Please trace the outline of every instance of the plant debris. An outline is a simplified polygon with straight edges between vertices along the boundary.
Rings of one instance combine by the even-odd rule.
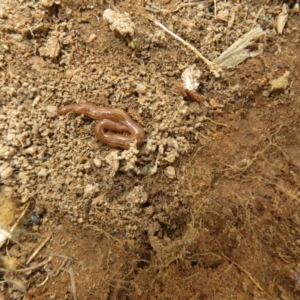
[[[263,48],[262,44],[259,44],[256,51],[252,51],[247,48],[252,42],[260,37],[265,34],[261,27],[256,27],[251,30],[240,38],[235,42],[216,59],[213,61],[218,64],[223,68],[227,68],[229,69],[234,68],[250,57],[255,57],[263,52]]]
[[[282,34],[285,26],[288,19],[289,8],[287,4],[285,2],[282,7],[282,11],[281,12],[278,16],[276,22],[277,26],[277,30],[278,34]]]

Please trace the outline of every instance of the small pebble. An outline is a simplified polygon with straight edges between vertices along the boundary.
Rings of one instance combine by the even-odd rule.
[[[58,110],[57,106],[51,105],[47,105],[46,108],[46,113],[48,117],[53,118],[57,116],[57,108]]]
[[[96,158],[93,160],[95,166],[97,167],[101,167],[101,165],[102,163],[100,159]]]
[[[40,177],[46,177],[48,174],[48,170],[44,168],[41,168],[41,169],[38,173],[37,175]]]
[[[97,35],[95,34],[90,34],[89,39],[88,37],[87,43],[90,43],[96,40],[97,39]]]
[[[164,173],[168,178],[173,179],[176,177],[176,172],[174,167],[170,166],[169,166],[165,168]]]
[[[146,92],[146,86],[142,84],[137,84],[136,87],[136,89],[135,89],[138,94],[145,94]]]
[[[84,223],[84,219],[81,217],[77,219],[77,222],[80,224]]]
[[[8,17],[8,15],[5,9],[1,7],[0,8],[0,19],[4,19]]]
[[[1,171],[0,175],[1,179],[5,180],[6,179],[12,176],[13,172],[13,168],[9,166],[5,168]]]

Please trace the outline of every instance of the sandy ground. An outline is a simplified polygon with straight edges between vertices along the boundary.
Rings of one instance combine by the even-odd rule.
[[[6,0],[0,3],[0,214],[1,232],[10,235],[0,249],[0,299],[283,299],[300,299],[300,133],[300,66],[299,29],[300,15],[294,0],[283,6],[281,1],[177,1],[173,0],[149,1],[23,1]],[[132,146],[127,150],[111,148],[96,139],[93,132],[96,121],[86,116],[73,114],[57,115],[60,106],[79,102],[96,104],[101,107],[120,108],[145,129],[146,139],[141,147]],[[246,49],[231,56],[229,69],[221,62],[220,55],[240,38],[258,25],[261,29],[260,36],[249,41]],[[155,19],[192,45],[217,68],[213,70],[198,55],[155,24]],[[187,87],[182,75],[187,68],[192,68],[194,87]],[[121,28],[104,18],[108,8],[118,14],[112,19],[121,21]],[[9,229],[16,224],[11,235]]]

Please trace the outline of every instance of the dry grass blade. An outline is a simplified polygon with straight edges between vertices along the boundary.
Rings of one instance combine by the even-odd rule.
[[[252,42],[254,40],[265,34],[261,27],[256,27],[245,34],[235,42],[216,59],[215,58],[214,63],[219,64],[223,68],[233,68],[235,67],[249,57],[254,57],[262,53],[262,48],[260,47],[257,51],[251,52],[246,47],[250,45]]]
[[[282,34],[287,21],[289,12],[289,8],[287,4],[285,2],[282,7],[282,11],[281,12],[278,16],[276,21],[277,25],[277,30],[278,34]]]
[[[50,239],[51,237],[51,235],[47,237],[38,247],[32,254],[29,258],[26,263],[27,266],[32,260],[44,246]]]
[[[7,279],[3,281],[0,281],[0,283],[2,283],[6,282],[12,284],[15,290],[17,290],[23,293],[26,293],[27,291],[26,285],[20,280],[14,279],[15,280],[11,279]],[[1,300],[1,297],[0,299]]]
[[[45,265],[51,261],[52,259],[50,256],[49,258],[45,260],[39,264],[35,265],[35,266],[22,269],[13,270],[3,269],[5,268],[0,268],[0,272],[9,273],[9,272],[14,273],[20,273],[34,270],[39,268]]]
[[[27,211],[29,206],[29,202],[17,220],[11,228],[12,229],[7,230],[3,228],[0,228],[0,249],[3,244],[4,244],[7,239],[12,239],[12,234],[19,223],[20,221],[23,217]]]

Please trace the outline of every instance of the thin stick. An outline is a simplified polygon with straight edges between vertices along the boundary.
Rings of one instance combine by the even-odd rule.
[[[171,10],[172,13],[176,12],[182,8],[186,7],[190,7],[195,6],[200,4],[197,2],[193,2],[195,3],[180,3],[175,7],[172,9]]]
[[[216,19],[217,13],[217,5],[216,0],[214,0],[214,13]]]
[[[13,270],[3,269],[5,268],[0,268],[0,272],[10,273],[8,272],[15,273],[20,273],[34,270],[39,268],[45,265],[51,261],[52,259],[50,256],[49,258],[45,260],[39,264],[35,265],[35,266],[22,269]]]
[[[49,275],[47,275],[44,281],[37,285],[37,287],[43,286],[48,280],[49,279]]]
[[[52,276],[52,277],[56,277],[60,274],[61,270],[65,267],[66,264],[69,260],[69,258],[65,258],[62,262],[58,268]]]
[[[29,202],[25,207],[23,211],[13,226],[11,227],[10,232],[13,233],[13,232],[18,225],[20,221],[23,217],[27,211],[29,207],[29,203],[30,204]]]
[[[213,73],[215,77],[219,78],[221,76],[222,72],[222,71],[221,67],[217,64],[208,60],[192,45],[174,33],[162,24],[157,20],[151,18],[151,17],[144,15],[147,19],[148,19],[155,23],[154,24],[158,26],[183,44],[188,48],[194,52],[209,68],[212,73]]]
[[[38,247],[32,254],[29,258],[26,263],[27,266],[32,260],[44,246],[49,240],[50,240],[51,236],[50,234]]]
[[[263,4],[258,11],[255,17],[254,22],[256,22],[264,8]]]
[[[248,276],[251,281],[257,286],[259,290],[263,291],[263,289],[257,281],[255,281],[251,274],[246,270],[238,264],[237,263],[233,261],[223,253],[220,251],[222,256],[237,267]]]
[[[73,270],[72,267],[69,267],[68,271],[70,275],[71,285],[71,289],[73,297],[73,300],[77,300],[76,290],[75,275]]]
[[[205,120],[208,120],[217,125],[227,127],[227,124],[223,124],[223,123],[216,122],[210,118],[209,117],[205,117]]]

